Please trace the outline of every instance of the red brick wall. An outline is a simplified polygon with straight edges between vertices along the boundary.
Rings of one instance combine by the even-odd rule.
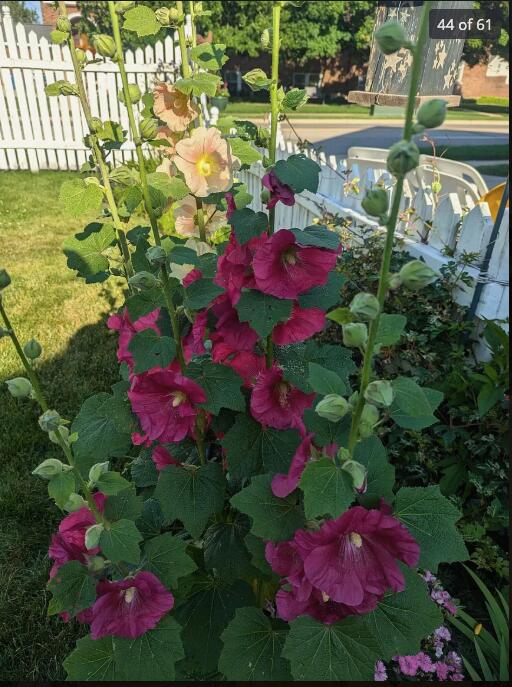
[[[464,67],[462,82],[462,94],[464,98],[477,98],[481,96],[509,97],[509,86],[506,82],[506,76],[487,76],[487,65],[481,64],[470,67],[466,64]]]
[[[41,2],[42,23],[50,25],[55,26],[57,19],[59,15],[59,11],[54,9],[51,3]],[[76,4],[68,4],[67,9],[69,14],[77,13],[77,8]]]

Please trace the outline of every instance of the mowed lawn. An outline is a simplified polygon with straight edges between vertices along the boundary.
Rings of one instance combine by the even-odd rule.
[[[22,343],[35,336],[43,346],[43,355],[37,365],[49,403],[65,417],[72,418],[86,397],[108,387],[116,379],[115,340],[106,327],[106,317],[116,306],[120,291],[119,285],[87,285],[69,270],[61,246],[64,239],[82,228],[84,223],[67,215],[58,202],[59,187],[73,173],[53,172],[1,172],[0,177],[0,267],[9,270],[13,284],[3,292],[4,303]],[[47,457],[59,457],[59,451],[37,426],[38,410],[35,402],[14,400],[7,391],[4,379],[24,374],[8,336],[0,340],[0,680],[36,681],[65,679],[61,662],[71,650],[81,630],[77,626],[46,615],[48,596],[45,589],[49,568],[47,553],[49,541],[62,515],[48,498],[47,483],[30,475],[34,467]]]

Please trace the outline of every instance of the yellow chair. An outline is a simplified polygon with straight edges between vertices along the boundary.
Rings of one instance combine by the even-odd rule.
[[[505,181],[491,189],[480,198],[479,203],[487,202],[489,207],[492,218],[495,221],[506,184]],[[509,206],[509,202],[507,199],[507,209]]]

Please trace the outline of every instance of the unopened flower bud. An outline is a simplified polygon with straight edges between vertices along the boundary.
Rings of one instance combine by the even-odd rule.
[[[0,272],[0,291],[2,290],[11,284],[11,279],[9,275],[5,269],[1,269]]]
[[[401,285],[401,279],[399,275],[400,274],[394,273],[389,275],[389,289],[393,290],[397,290]]]
[[[151,140],[155,138],[158,128],[158,120],[154,118],[146,118],[141,120],[139,128],[140,134],[143,139],[147,140]]]
[[[402,176],[417,167],[419,163],[419,150],[415,143],[411,141],[401,140],[393,145],[389,150],[387,158],[387,170],[396,176]]]
[[[96,50],[101,56],[106,57],[114,58],[116,55],[116,47],[114,39],[110,36],[106,34],[97,34],[93,36],[93,44]]]
[[[32,339],[26,343],[24,347],[24,352],[27,357],[28,358],[33,360],[39,358],[42,352],[42,347],[36,339]]]
[[[425,102],[419,109],[417,115],[417,122],[425,128],[435,128],[440,126],[444,121],[446,117],[447,104],[445,100],[439,99],[435,99]]]
[[[431,187],[432,193],[436,194],[436,195],[440,193],[442,189],[442,185],[440,181],[436,179],[432,182]]]
[[[165,264],[166,258],[166,254],[165,249],[161,246],[154,245],[147,249],[146,253],[146,257],[151,266],[159,267]]]
[[[373,294],[361,292],[355,295],[349,307],[351,313],[362,320],[369,321],[373,320],[378,316],[380,309],[379,301]]]
[[[315,411],[319,416],[333,422],[338,422],[346,415],[350,408],[350,407],[346,399],[336,394],[327,394],[316,406]]]
[[[99,541],[102,533],[104,530],[104,526],[99,523],[89,526],[85,533],[85,547],[90,550],[95,548],[99,545]]]
[[[48,435],[51,442],[56,444],[60,444],[59,437],[67,444],[69,440],[69,435],[70,433],[68,428],[64,425],[60,425],[56,431],[49,431]]]
[[[271,34],[270,30],[267,28],[263,30],[263,31],[260,38],[260,42],[262,49],[266,50],[269,48],[271,41]]]
[[[57,459],[51,458],[45,460],[32,471],[32,474],[45,479],[50,480],[63,472],[65,467],[61,461]]]
[[[87,61],[87,56],[85,51],[79,48],[76,48],[75,51],[76,58],[79,64],[80,65],[84,65]]]
[[[109,467],[109,462],[107,461],[105,462],[97,463],[92,466],[89,471],[89,481],[94,485],[98,480],[102,474],[108,471]]]
[[[61,95],[68,96],[77,96],[79,95],[77,87],[73,84],[67,81],[63,80],[59,84],[59,90]]]
[[[370,403],[382,407],[390,407],[394,398],[394,391],[391,383],[387,380],[377,380],[368,384],[364,394],[365,399]]]
[[[18,377],[6,381],[6,384],[11,395],[15,398],[24,398],[29,397],[32,391],[32,385],[28,379],[22,377]]]
[[[90,556],[87,566],[90,571],[94,573],[102,571],[106,566],[106,559],[98,555],[96,555],[91,557]]]
[[[183,22],[183,14],[180,13],[177,8],[169,8],[169,25],[175,27],[179,26],[179,24]],[[197,15],[197,8],[195,8],[196,13]]]
[[[103,127],[103,123],[101,119],[97,117],[92,117],[90,123],[90,128],[93,133],[96,133],[100,131]]]
[[[117,14],[122,14],[136,5],[135,0],[118,0],[115,4],[115,10]]]
[[[139,102],[141,98],[141,92],[139,86],[136,84],[128,84],[128,94],[132,103],[135,104]],[[124,88],[118,92],[118,100],[126,105],[126,100]]]
[[[138,289],[143,290],[148,290],[153,288],[157,285],[158,281],[156,277],[152,273],[145,271],[141,271],[130,277],[128,281],[130,285]]]
[[[58,429],[62,423],[62,419],[57,411],[53,410],[46,410],[39,418],[39,424],[42,430],[46,432],[53,432],[58,431]]]
[[[59,16],[57,20],[56,25],[57,30],[61,31],[62,32],[69,33],[71,30],[71,23],[67,16]]]
[[[68,500],[64,506],[63,509],[68,512],[75,512],[80,509],[88,506],[87,502],[83,498],[82,496],[76,493],[71,493]]]
[[[350,459],[342,462],[342,469],[349,473],[352,478],[354,488],[360,493],[364,493],[366,491],[367,483],[367,470],[364,465],[356,461]]]
[[[163,26],[169,26],[169,9],[165,7],[161,7],[155,10],[155,15],[158,22],[160,24]]]
[[[362,207],[368,215],[380,218],[385,215],[388,209],[388,196],[385,190],[380,188],[374,188],[374,189],[367,191],[365,196],[361,202]]]
[[[401,268],[399,275],[402,284],[407,288],[414,291],[420,290],[434,281],[438,276],[436,272],[425,263],[419,260],[412,260]]]
[[[395,21],[388,21],[379,28],[375,34],[375,39],[381,51],[386,55],[388,55],[398,51],[408,43],[408,40],[403,27],[401,24]]]
[[[373,405],[369,404],[365,404],[362,411],[360,424],[359,429],[359,433],[362,439],[371,436],[373,432],[373,428],[379,420],[379,412],[377,408]]]
[[[362,347],[366,344],[368,336],[368,332],[366,324],[362,323],[355,323],[351,322],[351,323],[342,324],[343,344],[348,347]]]

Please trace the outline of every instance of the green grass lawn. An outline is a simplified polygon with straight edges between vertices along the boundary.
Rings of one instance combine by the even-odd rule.
[[[56,172],[3,172],[0,176],[0,267],[9,270],[13,283],[3,294],[4,303],[22,342],[35,336],[43,346],[43,356],[37,364],[50,405],[69,418],[75,414],[86,397],[109,386],[117,377],[114,337],[110,336],[105,323],[107,315],[116,305],[117,286],[86,285],[67,268],[61,246],[63,239],[82,228],[82,223],[67,216],[58,203],[59,186],[72,174]],[[51,535],[62,516],[48,498],[46,483],[30,475],[35,466],[47,457],[59,457],[59,451],[38,428],[38,410],[35,402],[14,400],[5,389],[4,379],[23,374],[9,337],[0,340],[0,681],[36,681],[65,679],[61,662],[72,648],[81,628],[46,616],[47,596],[45,589],[49,568],[47,551]]]

